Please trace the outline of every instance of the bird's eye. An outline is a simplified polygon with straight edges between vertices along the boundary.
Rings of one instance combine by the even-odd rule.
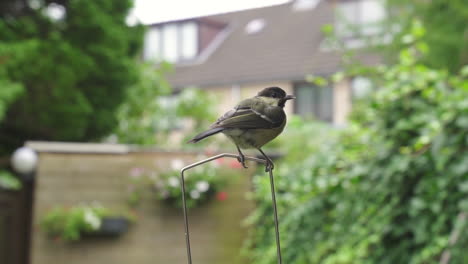
[[[276,98],[277,96],[276,92],[275,94],[274,92],[272,95],[273,98]]]

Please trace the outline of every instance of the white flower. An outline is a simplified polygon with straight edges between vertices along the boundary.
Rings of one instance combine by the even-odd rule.
[[[181,170],[184,166],[184,162],[180,159],[175,159],[171,160],[171,168],[174,170]]]
[[[206,181],[200,181],[198,182],[197,182],[195,186],[196,186],[196,190],[197,190],[202,193],[208,191],[210,187],[210,184]]]
[[[179,186],[179,179],[176,177],[170,177],[168,180],[168,182],[169,186],[175,188]]]
[[[194,199],[196,199],[200,198],[200,192],[196,190],[192,190],[190,193],[190,197]]]
[[[84,221],[90,225],[91,225],[92,229],[95,230],[99,229],[101,225],[101,221],[97,215],[90,209],[85,209],[84,216]]]

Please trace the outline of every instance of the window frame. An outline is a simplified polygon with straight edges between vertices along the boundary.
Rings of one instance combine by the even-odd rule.
[[[299,96],[298,88],[299,90],[302,87],[307,87],[314,90],[313,93],[314,98],[320,98],[316,101],[314,100],[311,113],[314,118],[321,121],[329,123],[334,123],[334,116],[335,112],[334,103],[335,92],[333,86],[318,86],[306,81],[297,81],[293,83],[293,88],[295,96]],[[331,93],[328,112],[330,110],[330,116],[324,116],[319,101],[324,99],[325,93],[319,92],[323,89],[329,89]],[[307,116],[303,113],[299,113],[299,100],[295,100],[293,110],[295,114],[302,116]]]
[[[187,21],[171,23],[167,23],[152,27],[151,30],[158,30],[158,47],[155,55],[151,54],[145,54],[147,49],[145,46],[143,49],[143,59],[148,61],[149,60],[155,60],[160,61],[162,60],[177,64],[178,63],[184,63],[192,61],[196,59],[199,54],[200,48],[200,28],[199,21],[195,21]],[[195,52],[192,57],[188,57],[184,56],[183,49],[184,41],[183,27],[187,24],[193,24],[195,28],[195,40],[191,40],[195,46]],[[165,51],[165,40],[164,28],[170,26],[175,26],[175,36],[176,54],[175,59],[168,60]]]

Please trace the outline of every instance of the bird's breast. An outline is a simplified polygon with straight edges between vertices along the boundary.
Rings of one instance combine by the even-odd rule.
[[[286,122],[285,121],[283,125],[276,128],[262,129],[227,129],[222,132],[242,149],[256,148],[260,148],[264,145],[272,140],[278,136],[283,130]]]

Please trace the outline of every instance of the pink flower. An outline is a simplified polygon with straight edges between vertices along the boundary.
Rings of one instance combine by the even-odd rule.
[[[227,199],[228,197],[228,196],[227,192],[221,191],[223,192],[218,192],[216,195],[216,199],[220,201],[223,201]]]
[[[215,150],[212,148],[206,148],[204,152],[205,155],[210,156],[214,155],[215,154]]]
[[[237,160],[233,160],[229,162],[229,167],[234,169],[238,169],[242,168],[242,164],[238,161]]]

